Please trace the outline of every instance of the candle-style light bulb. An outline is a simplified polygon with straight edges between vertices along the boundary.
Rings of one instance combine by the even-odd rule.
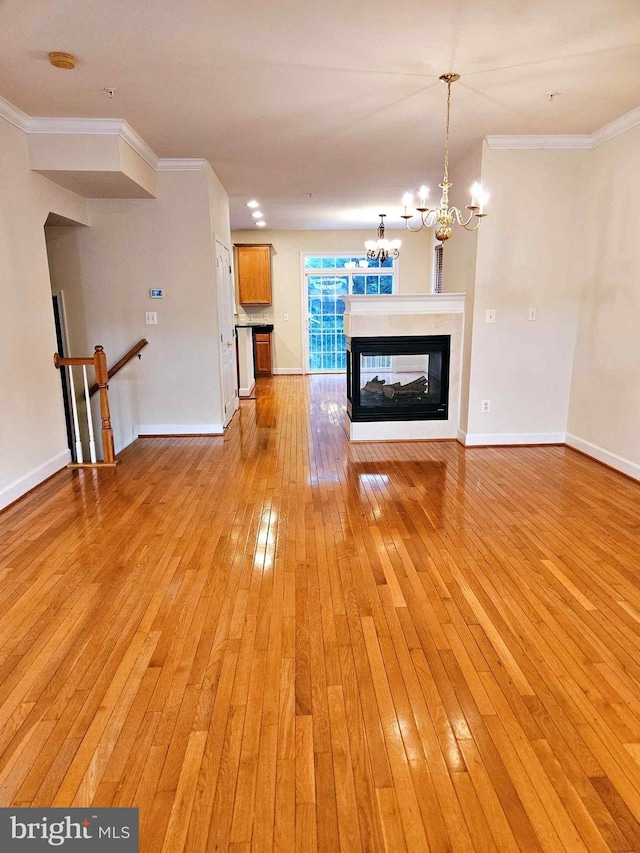
[[[429,191],[428,187],[426,185],[422,185],[419,190],[420,204],[421,207],[426,207],[426,202]]]
[[[484,214],[484,207],[489,199],[489,194],[481,189],[479,190],[478,197],[479,208],[478,213],[480,214]]]
[[[479,205],[478,203],[479,195],[482,192],[480,184],[475,181],[471,188],[472,197],[471,204],[472,207],[478,207]]]
[[[403,196],[402,202],[406,213],[406,208],[412,206],[413,198],[413,194],[409,192],[405,192]]]

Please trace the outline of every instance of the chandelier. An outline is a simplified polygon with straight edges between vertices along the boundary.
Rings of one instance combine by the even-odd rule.
[[[435,227],[435,238],[443,242],[452,236],[452,225],[456,223],[468,231],[476,231],[486,214],[483,209],[489,197],[478,183],[473,184],[471,204],[465,206],[469,213],[466,217],[456,206],[449,206],[449,188],[453,185],[449,180],[449,147],[450,123],[451,84],[460,79],[460,75],[455,73],[442,74],[439,79],[447,84],[446,134],[443,181],[439,185],[442,191],[439,207],[427,207],[428,188],[423,185],[419,191],[419,206],[414,207],[419,218],[418,227],[411,227],[410,222],[415,214],[406,212],[413,204],[413,195],[407,192],[403,198],[404,212],[403,218],[408,230],[416,232],[424,228]]]
[[[371,240],[365,242],[365,247],[367,250],[367,258],[370,260],[379,260],[383,263],[390,257],[396,260],[399,256],[399,248],[401,244],[401,240],[397,239],[389,240],[385,239],[385,231],[384,222],[385,214],[379,214],[380,219],[380,223],[378,227],[378,237],[377,241]]]

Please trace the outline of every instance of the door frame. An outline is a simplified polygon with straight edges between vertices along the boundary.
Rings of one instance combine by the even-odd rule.
[[[308,295],[304,262],[305,256],[324,257],[349,256],[366,256],[366,248],[353,251],[346,250],[322,251],[305,250],[300,252],[300,271],[301,281],[300,285],[301,299],[301,334],[302,374],[322,374],[324,371],[312,371],[309,367],[309,341],[308,318]],[[400,259],[394,259],[394,294],[399,293],[400,269]],[[325,374],[339,375],[343,372],[338,370],[336,371],[326,371]],[[322,269],[318,274],[323,274]],[[324,272],[330,274],[330,270]]]
[[[223,239],[214,234],[216,267],[216,290],[218,314],[218,331],[221,339],[218,344],[220,356],[220,394],[223,428],[228,427],[239,408],[239,394],[238,379],[237,350],[235,343],[235,328],[236,300],[233,261],[233,252]],[[233,381],[235,406],[227,419],[224,379],[224,354],[226,345],[223,339],[222,328],[223,307],[221,302],[223,282],[218,265],[218,245],[228,253],[229,263],[229,296],[231,300],[231,319],[233,343],[231,355],[233,363]]]
[[[64,358],[69,357],[70,350],[64,293],[62,290],[51,290],[52,304],[52,309],[54,317],[54,329],[56,325],[56,310],[59,325],[61,346],[60,356]],[[71,410],[71,392],[68,381],[66,372],[61,368],[60,373],[66,429],[70,452],[74,445],[73,429]],[[57,328],[56,331],[56,343],[59,345],[57,338]]]

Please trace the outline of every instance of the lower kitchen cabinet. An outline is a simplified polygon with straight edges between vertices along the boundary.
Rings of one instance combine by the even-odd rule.
[[[256,377],[261,376],[272,376],[271,333],[254,332],[254,349],[255,373]]]

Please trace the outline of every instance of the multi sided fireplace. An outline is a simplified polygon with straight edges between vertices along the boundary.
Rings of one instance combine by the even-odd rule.
[[[446,420],[448,416],[450,335],[433,336],[393,336],[347,338],[347,411],[352,421],[431,420]]]

